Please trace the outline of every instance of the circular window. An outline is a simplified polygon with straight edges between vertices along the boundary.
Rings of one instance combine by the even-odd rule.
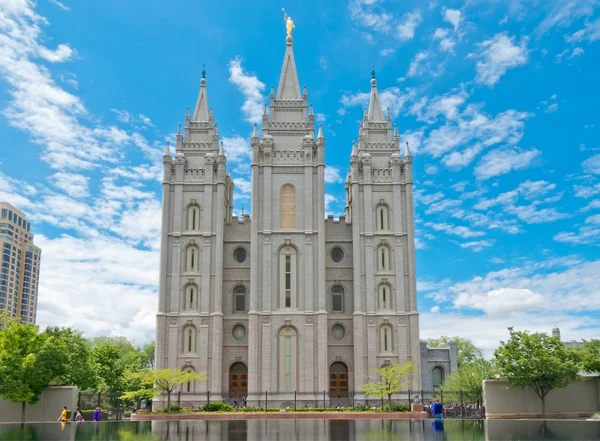
[[[343,259],[344,255],[342,248],[336,247],[332,249],[330,255],[331,255],[331,259],[336,263],[338,263]]]
[[[332,331],[332,336],[337,340],[339,340],[343,338],[345,333],[345,330],[343,326],[339,324],[337,324],[333,326]]]
[[[246,331],[244,327],[245,326],[239,325],[234,326],[234,327],[232,332],[233,336],[236,340],[240,340],[244,339],[245,335],[246,335]]]
[[[243,263],[246,259],[247,255],[246,250],[243,248],[236,248],[234,252],[234,256],[235,260],[239,263]]]

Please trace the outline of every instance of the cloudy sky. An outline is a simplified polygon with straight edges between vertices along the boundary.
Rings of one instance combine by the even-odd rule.
[[[375,65],[382,102],[391,112],[404,141],[410,141],[414,159],[418,285],[422,338],[447,334],[471,338],[489,354],[511,327],[545,332],[558,325],[565,339],[600,338],[600,0],[388,1],[381,0],[257,2],[209,2],[137,0],[122,2],[84,2],[69,0],[3,0],[0,7],[0,197],[28,213],[37,244],[43,249],[38,315],[39,325],[74,326],[89,335],[125,335],[141,343],[153,339],[158,273],[161,154],[196,98],[204,62],[206,66],[208,94],[236,183],[236,211],[250,212],[249,139],[253,122],[258,122],[271,85],[278,81],[285,44],[282,5],[295,21],[294,44],[297,69],[327,138],[326,210],[337,217],[344,210],[343,181],[369,89],[371,65]]]

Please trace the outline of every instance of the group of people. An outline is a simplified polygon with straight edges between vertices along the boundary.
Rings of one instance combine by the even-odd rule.
[[[247,406],[247,402],[246,397],[242,397],[241,399],[242,400],[238,402],[237,396],[233,401],[234,405],[234,406],[237,410],[238,407],[245,407]]]
[[[71,411],[68,410],[66,406],[64,406],[62,411],[57,421],[64,422],[69,422],[71,415]],[[93,414],[93,421],[100,422],[101,414],[101,407],[96,407]],[[85,420],[79,408],[76,412],[75,419],[76,422],[84,422]]]

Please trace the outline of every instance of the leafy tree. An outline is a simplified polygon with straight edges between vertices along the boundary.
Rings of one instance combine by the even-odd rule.
[[[443,384],[443,389],[454,391],[462,391],[463,397],[467,402],[474,403],[480,403],[483,391],[483,380],[494,377],[496,370],[495,366],[491,362],[481,359],[470,363],[464,364],[446,378]]]
[[[56,378],[64,375],[68,359],[66,346],[63,342],[45,334],[40,334],[37,326],[22,323],[3,317],[0,332],[0,395],[5,399],[22,404],[22,422],[25,423],[25,405],[37,402],[42,391]]]
[[[410,383],[410,378],[405,378],[418,370],[410,361],[404,364],[390,364],[376,370],[376,373],[379,377],[378,381],[372,381],[363,385],[363,391],[368,395],[382,399],[388,397],[390,409],[392,404],[391,399],[392,394],[397,393],[407,388]],[[371,380],[374,378],[367,377]]]
[[[531,387],[541,400],[542,408],[542,414],[545,414],[545,398],[553,389],[566,387],[573,381],[579,378],[578,371],[578,364],[571,351],[567,350],[558,338],[552,337],[542,333],[532,333],[515,331],[509,327],[510,341],[501,343],[500,347],[495,352],[495,356],[500,375],[507,379],[513,386]]]
[[[431,338],[426,341],[430,347],[438,347],[446,345],[451,341],[455,341],[457,345],[457,363],[459,367],[465,364],[472,363],[483,358],[483,351],[474,344],[470,339],[462,338],[456,336],[454,337],[442,336],[436,339]]]
[[[125,365],[128,370],[138,370],[143,368],[145,363],[144,356],[141,351],[134,346],[126,337],[118,336],[120,337],[108,337],[104,336],[95,338],[91,341],[94,348],[99,346],[110,345],[116,348],[119,354],[119,358]]]
[[[582,347],[573,348],[574,355],[578,358],[581,365],[581,369],[585,372],[592,373],[600,373],[600,340],[596,339],[591,340],[586,342]]]
[[[106,341],[95,346],[92,351],[92,361],[98,377],[100,390],[108,392],[120,392],[124,390],[125,380],[124,375],[126,371],[126,363],[118,346],[112,342]]]
[[[145,368],[155,369],[155,342],[153,342],[145,345],[141,348],[141,352],[143,356],[144,364]]]
[[[92,389],[97,386],[98,380],[94,367],[91,360],[91,354],[92,350],[90,342],[82,336],[81,332],[75,330],[70,328],[48,327],[44,332],[45,335],[52,337],[56,340],[64,342],[67,352],[68,359],[65,368],[64,374],[54,379],[52,384],[59,385],[75,385],[83,390]]]
[[[121,397],[123,399],[134,399],[156,397],[167,393],[167,410],[170,410],[171,404],[171,393],[180,385],[192,381],[204,381],[206,377],[205,373],[188,372],[175,369],[165,369],[153,370],[147,369],[139,372],[133,372],[127,375],[133,379],[138,381],[144,387],[137,390],[124,393]]]

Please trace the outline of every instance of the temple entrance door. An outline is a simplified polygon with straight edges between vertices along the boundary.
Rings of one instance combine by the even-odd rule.
[[[336,362],[331,365],[329,374],[330,392],[330,397],[344,397],[348,396],[348,368],[344,363],[340,362]]]
[[[245,363],[238,362],[232,365],[230,369],[229,376],[229,395],[233,397],[242,397],[247,395],[248,387],[248,369]]]

